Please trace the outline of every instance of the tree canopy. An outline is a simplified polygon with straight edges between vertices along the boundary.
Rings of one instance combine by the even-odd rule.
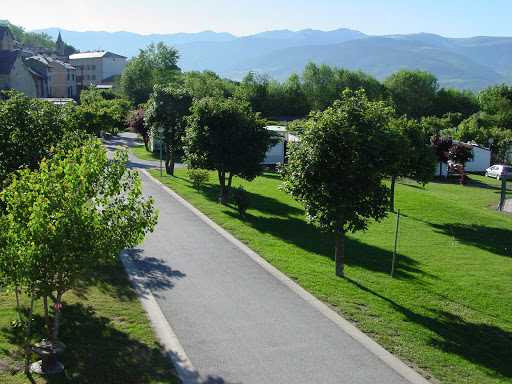
[[[145,118],[146,124],[152,127],[154,132],[159,127],[164,127],[163,140],[165,144],[166,154],[166,170],[168,174],[174,175],[174,153],[177,148],[181,147],[184,134],[185,118],[189,114],[193,99],[191,93],[186,89],[182,87],[179,88],[170,86],[155,85],[154,90],[148,102]]]
[[[82,145],[69,150],[56,150],[51,159],[42,159],[37,169],[32,170],[26,169],[18,171],[9,178],[4,189],[0,194],[0,200],[5,206],[0,223],[0,278],[9,283],[17,290],[23,288],[33,298],[52,297],[59,303],[63,293],[72,288],[79,280],[91,274],[97,265],[113,261],[121,250],[139,244],[147,231],[152,231],[158,215],[153,209],[151,199],[143,198],[137,171],[126,169],[128,155],[126,150],[118,150],[111,161],[107,160],[105,147],[97,140],[89,140]],[[57,339],[58,327],[58,312],[56,312],[53,339]]]
[[[387,170],[389,155],[389,147],[381,144],[387,140],[388,126],[394,111],[380,102],[369,102],[363,91],[352,92],[347,90],[342,93],[341,99],[322,112],[312,113],[308,121],[299,121],[294,128],[298,127],[300,132],[300,142],[290,147],[287,164],[281,168],[284,190],[292,195],[306,210],[307,220],[318,226],[321,230],[334,233],[336,238],[335,257],[335,275],[344,277],[344,234],[349,231],[353,232],[366,229],[370,219],[380,220],[386,216],[389,190],[381,181]]]
[[[269,148],[278,143],[276,139],[264,128],[265,122],[252,112],[248,103],[235,99],[213,98],[204,98],[195,102],[191,108],[191,114],[188,118],[184,146],[187,163],[193,168],[199,168],[217,171],[221,188],[220,197],[220,202],[226,205],[233,176],[238,176],[247,180],[252,180],[264,170],[262,164]]]
[[[168,85],[174,83],[179,80],[180,74],[180,68],[176,65],[180,55],[175,48],[169,47],[160,41],[156,46],[153,42],[145,49],[140,49],[139,55],[129,60],[121,78],[121,86],[124,93],[133,106],[138,106],[148,101],[149,97],[153,90],[154,85],[158,84],[163,85]]]
[[[38,99],[32,99],[18,92],[7,92],[9,99],[0,101],[0,181],[4,180],[8,174],[24,166],[34,169],[42,158],[50,156],[50,148],[60,142],[70,128],[61,111],[51,103]]]

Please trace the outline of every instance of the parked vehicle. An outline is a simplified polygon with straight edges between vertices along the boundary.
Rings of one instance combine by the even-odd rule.
[[[494,165],[486,169],[485,176],[488,177],[494,177],[498,180],[500,180],[505,174],[507,178],[508,179],[512,179],[512,166],[502,165]]]

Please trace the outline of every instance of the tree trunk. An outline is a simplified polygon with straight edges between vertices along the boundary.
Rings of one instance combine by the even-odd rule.
[[[395,177],[392,177],[391,180],[390,194],[389,207],[390,212],[394,212],[394,195],[396,179]]]
[[[44,303],[45,321],[45,325],[47,337],[51,336],[50,335],[50,324],[48,306],[48,297],[46,294],[43,298]]]
[[[32,350],[31,349],[31,325],[33,310],[33,303],[34,301],[35,300],[31,299],[30,309],[29,311],[27,324],[25,328],[25,349],[26,353],[25,364],[25,372],[27,375],[30,371],[30,362]]]
[[[174,150],[170,145],[166,145],[166,159],[165,163],[166,173],[172,176],[174,175]]]
[[[225,173],[222,166],[218,166],[218,175],[220,187],[221,188],[220,193],[220,203],[224,205],[228,204],[227,203],[227,200],[225,180]]]
[[[149,145],[149,135],[148,137],[147,135],[143,137],[144,143],[145,143],[145,147],[146,151],[150,152]]]
[[[341,230],[337,230],[335,236],[336,234],[335,257],[335,275],[339,277],[344,277],[344,243],[345,231]]]
[[[53,341],[57,341],[58,334],[59,330],[60,312],[60,311],[59,307],[55,309],[54,320],[54,325],[53,334],[51,340]],[[62,294],[61,292],[57,292],[56,304],[61,302]]]

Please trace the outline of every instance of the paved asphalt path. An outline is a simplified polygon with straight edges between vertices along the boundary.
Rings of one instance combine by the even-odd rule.
[[[412,371],[410,377],[406,366],[400,367],[409,380],[395,370],[401,364],[385,352],[378,358],[379,348],[352,327],[344,328],[345,321],[311,296],[261,262],[199,217],[144,172],[140,172],[144,193],[154,198],[156,208],[160,210],[159,221],[153,233],[148,234],[143,244],[128,252],[143,277],[157,304],[177,337],[197,376],[184,382],[244,384],[281,383],[368,383],[372,384],[426,382]],[[129,144],[134,140],[130,134],[124,134],[107,142],[107,147],[114,148],[119,144]],[[153,167],[152,163],[138,162],[132,158],[131,166]]]

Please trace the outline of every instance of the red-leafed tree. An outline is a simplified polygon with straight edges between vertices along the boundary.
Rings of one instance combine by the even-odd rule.
[[[138,134],[143,138],[145,145],[147,151],[150,151],[149,147],[150,129],[145,123],[145,109],[137,109],[129,122],[129,128],[134,132]]]

